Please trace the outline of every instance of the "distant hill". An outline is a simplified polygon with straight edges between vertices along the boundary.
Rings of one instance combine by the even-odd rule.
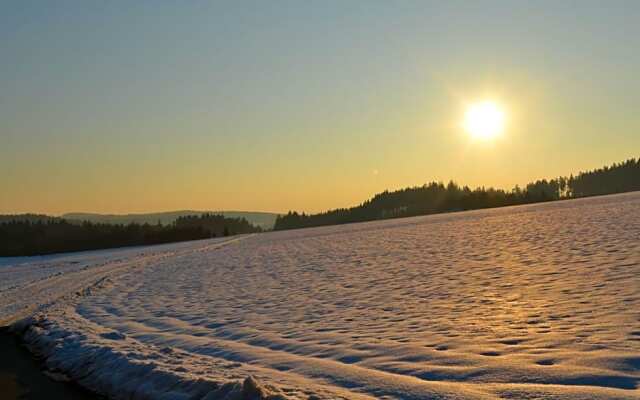
[[[156,224],[159,222],[164,225],[170,224],[176,221],[179,217],[192,216],[198,216],[206,213],[222,215],[229,218],[245,218],[248,222],[261,228],[267,230],[273,229],[278,214],[274,213],[264,212],[226,211],[205,211],[182,210],[167,212],[131,214],[109,214],[87,213],[67,213],[61,216],[65,219],[71,221],[87,221],[95,223],[124,224],[135,223],[142,224],[146,223],[151,224]]]

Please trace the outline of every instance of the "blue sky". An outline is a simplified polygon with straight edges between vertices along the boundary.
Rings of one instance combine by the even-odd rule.
[[[640,98],[639,1],[439,2],[379,1],[257,2],[12,2],[0,4],[0,167],[4,172],[0,184],[7,189],[0,200],[0,212],[32,211],[54,213],[69,211],[133,212],[189,208],[314,211],[355,204],[380,191],[437,180],[455,180],[463,184],[508,187],[538,178],[565,174],[638,155],[640,135],[637,107]],[[488,98],[503,103],[509,120],[503,138],[491,144],[473,144],[458,125],[467,103]]]

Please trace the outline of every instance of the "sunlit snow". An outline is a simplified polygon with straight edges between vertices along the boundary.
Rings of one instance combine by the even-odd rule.
[[[32,348],[46,357],[48,366],[115,398],[215,399],[235,396],[292,399],[351,398],[418,399],[640,399],[640,193],[561,202],[272,233],[161,246],[29,259],[3,260],[0,267],[0,320],[11,322],[36,314],[16,325]]]

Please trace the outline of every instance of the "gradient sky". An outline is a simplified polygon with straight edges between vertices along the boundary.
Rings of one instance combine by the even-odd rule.
[[[35,212],[57,214],[69,211],[139,212],[181,209],[290,210],[316,211],[357,204],[379,191],[440,180],[508,188],[538,178],[563,175],[640,155],[640,1],[433,1],[366,1],[264,1],[248,2],[12,1],[0,3],[0,213]],[[485,98],[495,99],[505,106],[509,120],[505,135],[492,143],[475,143],[459,128],[466,103]]]

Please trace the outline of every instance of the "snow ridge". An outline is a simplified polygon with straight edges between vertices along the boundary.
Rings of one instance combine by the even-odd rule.
[[[178,373],[170,368],[172,358],[184,356],[170,348],[158,349],[144,349],[145,357],[131,357],[125,350],[130,349],[141,350],[141,346],[131,342],[114,348],[109,341],[126,341],[127,337],[116,332],[98,334],[91,328],[81,334],[66,330],[40,315],[12,325],[14,332],[19,333],[30,350],[43,359],[48,370],[59,376],[63,375],[89,389],[113,399],[146,399],[259,400],[282,400],[287,398],[272,387],[260,385],[252,376],[245,378],[243,382],[231,380],[222,383],[201,379],[187,373]]]

